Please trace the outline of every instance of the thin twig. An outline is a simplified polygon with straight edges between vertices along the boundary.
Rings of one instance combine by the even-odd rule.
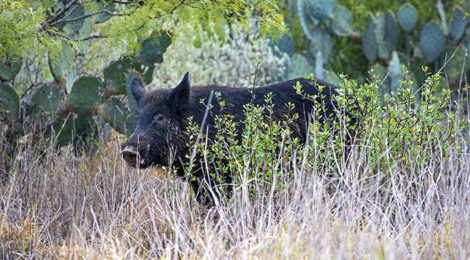
[[[111,1],[111,2],[119,4],[131,4],[135,2],[131,1],[122,1],[115,0]]]
[[[214,90],[211,90],[210,96],[206,108],[200,130],[196,139],[192,154],[189,163],[190,167],[192,167],[194,160],[196,155],[197,147],[200,141],[200,138],[202,134],[206,121],[210,108],[211,103],[213,98]],[[186,179],[187,178],[189,180],[191,170],[187,175]]]
[[[58,19],[58,17],[59,17],[72,7],[72,5],[74,5],[76,1],[77,0],[73,0],[53,17],[45,22],[47,23],[45,24],[49,24],[54,21]]]
[[[49,24],[50,26],[54,26],[58,24],[65,23],[74,22],[82,20],[97,14],[104,13],[114,16],[120,16],[120,14],[117,14],[105,9],[106,10],[102,10],[94,12],[78,17],[70,19],[63,19]]]

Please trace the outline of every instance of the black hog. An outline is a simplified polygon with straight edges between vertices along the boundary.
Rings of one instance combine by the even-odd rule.
[[[306,94],[311,95],[319,94],[319,86],[325,86],[321,92],[327,116],[334,116],[334,104],[332,96],[337,94],[335,86],[320,80],[312,80],[301,78],[254,89],[252,94],[248,88],[212,86],[202,87],[191,87],[187,72],[179,85],[172,89],[160,89],[149,92],[145,92],[142,80],[137,76],[131,82],[131,92],[138,104],[139,118],[134,132],[121,147],[124,160],[133,167],[146,168],[150,166],[177,166],[178,175],[185,176],[184,165],[188,162],[187,155],[191,153],[187,145],[188,137],[185,133],[189,122],[188,118],[192,117],[192,121],[201,124],[207,106],[201,103],[201,99],[208,100],[212,90],[220,92],[220,99],[225,101],[224,113],[232,115],[235,122],[244,120],[243,105],[253,102],[256,106],[265,104],[265,96],[272,92],[272,100],[275,118],[281,119],[289,112],[286,104],[289,102],[295,105],[294,109],[290,111],[291,115],[296,112],[299,116],[292,128],[294,135],[304,141],[307,134],[307,123],[309,115],[316,101],[305,98],[295,92],[294,87],[298,82],[303,85],[302,91]],[[190,174],[198,178],[191,178],[191,183],[199,201],[206,204],[211,204],[207,191],[201,191],[200,182],[194,179],[203,178],[201,167],[195,167],[196,171]],[[215,137],[214,121],[213,117],[221,110],[217,102],[212,102],[211,112],[207,118],[205,127],[209,128],[207,136],[209,140]],[[227,176],[227,182],[231,182],[230,176]]]

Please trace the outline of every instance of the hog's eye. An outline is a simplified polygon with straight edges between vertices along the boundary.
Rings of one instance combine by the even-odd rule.
[[[158,114],[154,116],[153,121],[156,122],[160,122],[164,120],[164,116],[162,114]]]

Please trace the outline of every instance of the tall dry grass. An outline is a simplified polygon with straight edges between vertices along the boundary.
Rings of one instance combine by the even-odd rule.
[[[383,173],[366,175],[368,164],[361,149],[352,149],[350,162],[338,164],[340,176],[331,177],[327,168],[318,173],[298,161],[287,189],[275,196],[267,189],[260,189],[256,196],[247,191],[249,183],[241,179],[230,201],[222,200],[219,207],[207,209],[197,204],[187,184],[179,179],[155,169],[137,170],[126,166],[120,156],[118,140],[114,139],[106,145],[102,145],[95,155],[77,155],[70,146],[57,151],[50,146],[40,150],[29,142],[19,145],[16,157],[2,164],[3,181],[0,190],[1,227],[0,248],[2,259],[37,258],[137,259],[142,258],[262,258],[381,258],[392,259],[415,258],[440,258],[463,259],[470,257],[470,153],[453,148],[446,159],[440,156],[440,147],[433,147],[436,152],[426,165],[416,169],[419,175],[409,176],[399,168],[391,166],[386,181]],[[461,135],[457,141],[464,145],[468,137]],[[3,140],[2,151],[9,150]]]
[[[345,150],[334,150],[334,139],[321,139],[320,147],[329,147],[327,151],[316,151],[303,146],[296,148],[297,155],[288,161],[282,156],[283,144],[274,149],[270,169],[277,173],[270,179],[250,178],[253,162],[237,161],[239,170],[232,198],[221,197],[217,207],[208,209],[198,204],[192,191],[186,182],[160,169],[141,170],[128,167],[121,159],[118,136],[106,143],[99,143],[95,154],[77,153],[71,145],[56,150],[53,142],[22,138],[13,152],[5,136],[0,136],[0,253],[2,259],[33,258],[102,259],[191,258],[216,259],[266,259],[287,258],[298,259],[365,258],[405,259],[468,259],[470,255],[470,165],[469,136],[465,129],[454,129],[450,141],[431,140],[418,151],[411,152],[389,164],[379,166],[371,164],[371,157],[396,158],[397,151],[387,147],[377,153],[373,135],[363,135],[360,142],[348,148],[346,157]],[[311,142],[319,141],[318,136],[311,136]]]

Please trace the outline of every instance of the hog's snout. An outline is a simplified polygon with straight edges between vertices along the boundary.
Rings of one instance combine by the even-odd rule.
[[[136,167],[138,156],[137,150],[135,147],[131,146],[125,146],[124,148],[123,146],[122,153],[123,159],[129,164],[134,167]]]

